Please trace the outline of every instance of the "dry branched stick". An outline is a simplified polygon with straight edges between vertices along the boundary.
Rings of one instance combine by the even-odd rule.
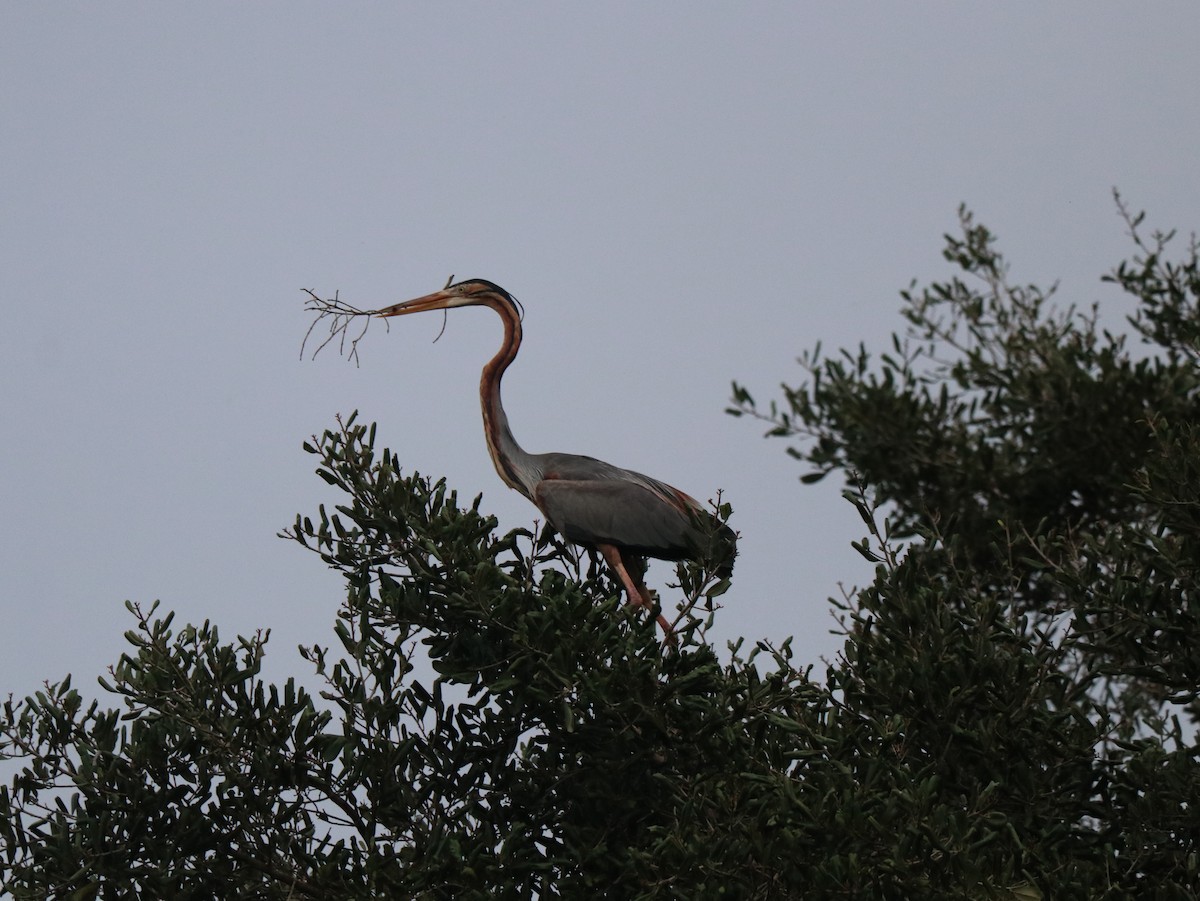
[[[312,354],[312,359],[336,338],[339,342],[339,354],[353,361],[356,366],[360,365],[357,349],[358,342],[365,336],[376,310],[362,310],[340,301],[337,291],[332,299],[323,299],[310,289],[304,289],[309,296],[304,309],[318,314],[303,338],[300,355],[303,360],[306,345],[313,331],[321,321],[329,318],[329,333]],[[353,319],[360,316],[366,317],[362,329],[356,337],[350,338],[348,334],[349,325]],[[347,341],[350,347],[347,353]]]

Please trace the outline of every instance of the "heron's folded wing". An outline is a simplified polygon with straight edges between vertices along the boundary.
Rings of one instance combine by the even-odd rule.
[[[621,481],[583,481],[547,478],[535,486],[533,499],[554,527],[569,541],[585,545],[612,544],[636,553],[664,559],[680,559],[689,555],[695,536],[695,529],[686,513],[660,494],[638,483]]]

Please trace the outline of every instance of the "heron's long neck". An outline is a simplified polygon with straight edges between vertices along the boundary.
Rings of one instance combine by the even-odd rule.
[[[532,499],[532,486],[536,476],[532,456],[522,449],[513,436],[502,404],[500,387],[503,374],[516,357],[522,338],[521,324],[516,311],[507,307],[493,306],[504,322],[504,337],[500,350],[483,368],[480,385],[480,393],[485,435],[490,453],[498,473],[505,483]]]

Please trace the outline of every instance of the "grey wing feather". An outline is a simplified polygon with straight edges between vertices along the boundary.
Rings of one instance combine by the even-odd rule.
[[[569,541],[587,546],[612,544],[640,554],[665,559],[681,559],[689,555],[695,540],[695,530],[688,515],[652,487],[635,481],[575,480],[568,478],[552,478],[539,482],[535,487],[533,500],[546,515],[552,525]]]

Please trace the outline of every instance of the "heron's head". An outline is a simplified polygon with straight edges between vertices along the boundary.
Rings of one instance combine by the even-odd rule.
[[[469,279],[448,286],[442,290],[379,310],[376,314],[381,317],[390,317],[425,311],[476,305],[491,306],[499,312],[510,310],[520,316],[519,304],[513,296],[496,284],[482,279]]]

